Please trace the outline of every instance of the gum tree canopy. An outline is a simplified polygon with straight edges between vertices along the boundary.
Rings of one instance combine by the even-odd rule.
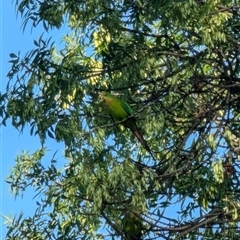
[[[32,31],[42,26],[47,30],[68,28],[68,33],[58,42],[44,38],[44,34],[34,41],[35,47],[26,53],[10,54],[12,66],[8,74],[9,82],[5,92],[0,93],[2,125],[11,124],[19,130],[39,137],[43,147],[32,154],[21,154],[16,160],[16,164],[7,180],[15,196],[24,194],[25,189],[30,188],[36,192],[36,212],[31,216],[19,215],[9,222],[6,239],[174,239],[239,239],[240,203],[239,177],[240,173],[240,24],[240,8],[238,0],[101,0],[14,0],[25,30],[27,24],[32,26]],[[153,154],[154,158],[139,143],[131,132],[112,120],[99,97],[102,91],[110,92],[128,103]],[[64,159],[49,158],[47,166],[42,161],[46,156],[48,137],[65,144]]]

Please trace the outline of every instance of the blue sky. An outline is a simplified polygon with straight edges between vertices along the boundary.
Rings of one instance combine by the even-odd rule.
[[[1,162],[1,184],[0,188],[2,200],[0,204],[1,208],[1,215],[10,216],[10,215],[14,216],[22,211],[27,215],[28,215],[34,212],[36,200],[33,200],[34,192],[31,190],[26,191],[23,198],[20,197],[16,199],[12,196],[8,186],[5,181],[6,177],[10,174],[10,169],[14,166],[15,162],[16,156],[24,151],[33,152],[41,146],[38,137],[31,137],[27,128],[21,133],[11,126],[11,121],[7,121],[7,127],[1,127],[1,146],[0,150]],[[0,69],[2,82],[1,83],[1,92],[4,92],[8,80],[6,76],[11,67],[10,63],[7,62],[10,60],[9,54],[21,52],[21,56],[24,56],[26,52],[30,50],[34,47],[33,40],[38,38],[44,31],[44,35],[47,39],[48,35],[41,25],[31,31],[31,27],[30,23],[23,33],[23,31],[21,26],[22,20],[20,16],[16,17],[15,4],[10,0],[5,0],[0,2],[1,20],[1,35],[2,37],[0,41],[1,45],[0,53],[1,55],[1,64]],[[55,141],[50,139],[47,143],[48,148],[50,151],[49,153],[51,157],[55,151],[58,150],[58,158],[60,161],[63,154],[63,145],[55,143]],[[53,38],[56,42],[60,42],[63,32],[62,30],[55,30],[50,32],[49,31],[49,36],[53,36]],[[5,220],[0,216],[0,222],[1,226],[0,231],[0,237],[5,236],[6,232],[6,228],[4,225]]]

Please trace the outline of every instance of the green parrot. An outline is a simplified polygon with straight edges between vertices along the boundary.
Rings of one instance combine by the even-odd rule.
[[[128,240],[140,240],[142,239],[142,235],[143,225],[142,220],[138,217],[139,215],[140,214],[136,212],[132,212],[128,211],[125,215],[123,219],[122,220],[122,225],[123,231],[125,235]]]
[[[136,119],[132,116],[133,112],[131,108],[124,100],[120,99],[113,95],[107,92],[104,92],[100,94],[101,99],[103,99],[105,105],[113,120],[117,122],[121,122],[122,125],[130,129],[142,145],[150,154],[153,158],[155,158],[154,157],[151,150],[136,124]]]

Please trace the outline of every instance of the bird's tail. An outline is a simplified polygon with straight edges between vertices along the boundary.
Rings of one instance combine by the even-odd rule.
[[[134,130],[131,129],[134,134],[139,141],[142,145],[149,153],[153,158],[154,160],[155,158],[147,142],[144,138],[140,131],[137,127],[137,125]]]

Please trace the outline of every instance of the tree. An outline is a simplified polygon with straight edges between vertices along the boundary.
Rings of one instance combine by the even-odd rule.
[[[239,226],[239,158],[240,62],[240,7],[235,0],[211,0],[207,1],[181,0],[157,1],[146,0],[102,1],[76,1],[16,0],[16,6],[23,19],[23,28],[29,23],[36,29],[42,23],[46,31],[68,24],[70,33],[63,37],[64,47],[57,50],[58,44],[42,36],[34,42],[36,47],[24,55],[10,54],[12,67],[8,74],[9,82],[5,93],[1,94],[1,113],[3,126],[10,119],[13,126],[20,130],[29,125],[31,135],[38,135],[43,147],[32,154],[20,155],[7,181],[17,196],[28,187],[32,187],[40,196],[35,213],[32,217],[16,216],[9,225],[6,239],[109,239],[127,239],[129,234],[123,226],[127,213],[138,213],[136,222],[141,222],[141,236],[146,239],[238,239],[240,235]],[[99,93],[106,90],[119,95],[130,104],[147,141],[154,155],[155,159],[135,140],[130,131],[122,128],[108,116],[98,97]],[[60,170],[55,167],[56,159],[52,158],[48,167],[40,162],[46,153],[45,141],[48,137],[64,142],[67,164]],[[180,208],[174,215],[169,211],[176,205]]]

